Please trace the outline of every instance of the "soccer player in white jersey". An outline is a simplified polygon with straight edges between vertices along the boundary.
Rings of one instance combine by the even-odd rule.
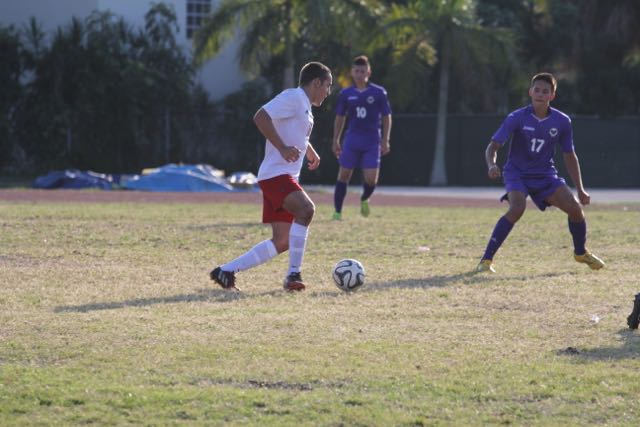
[[[321,159],[309,141],[313,125],[312,105],[318,108],[330,93],[332,82],[331,70],[326,66],[318,62],[310,62],[301,68],[298,88],[286,89],[258,110],[254,117],[254,122],[266,139],[265,155],[258,172],[258,181],[263,194],[263,223],[272,224],[272,238],[261,242],[239,257],[210,271],[210,278],[225,289],[236,288],[235,273],[260,265],[281,253],[289,250],[289,267],[284,283],[284,289],[290,291],[300,291],[306,289],[301,277],[301,270],[308,233],[308,228],[315,212],[315,205],[297,181],[306,155],[310,171],[318,168]]]

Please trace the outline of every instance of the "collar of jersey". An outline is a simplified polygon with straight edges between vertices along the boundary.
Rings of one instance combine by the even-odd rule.
[[[526,111],[539,122],[545,121],[551,117],[553,113],[553,109],[549,106],[548,114],[547,116],[541,119],[535,115],[534,109],[532,105],[533,104],[529,104]]]
[[[360,94],[364,93],[370,89],[371,87],[370,82],[368,82],[365,88],[366,89],[361,90],[354,84],[352,84],[352,87],[356,93]]]
[[[307,108],[308,112],[311,112],[311,108],[312,106],[309,98],[305,92],[302,88],[298,86],[296,89],[297,89],[300,97],[302,98],[306,108]]]

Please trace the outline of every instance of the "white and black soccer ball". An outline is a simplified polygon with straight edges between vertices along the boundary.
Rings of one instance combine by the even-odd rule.
[[[333,279],[337,287],[346,292],[354,291],[362,286],[365,280],[365,271],[363,266],[359,261],[352,259],[343,259],[336,264],[333,270]]]

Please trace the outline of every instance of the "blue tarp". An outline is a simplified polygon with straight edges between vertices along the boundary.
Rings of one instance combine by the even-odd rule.
[[[96,188],[106,190],[111,190],[113,186],[113,178],[111,175],[101,174],[90,171],[85,172],[71,169],[63,171],[53,171],[46,175],[36,178],[33,184],[33,188],[48,189],[58,189],[56,188],[69,189]]]
[[[183,165],[169,164],[152,170],[148,173],[143,175],[135,175],[125,180],[121,184],[122,188],[131,190],[152,191],[187,192],[225,192],[234,191],[234,189],[221,174],[219,171],[208,165]]]

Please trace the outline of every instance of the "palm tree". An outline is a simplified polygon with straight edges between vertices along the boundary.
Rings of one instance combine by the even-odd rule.
[[[194,37],[196,59],[200,63],[215,56],[227,42],[237,35],[242,33],[242,41],[239,52],[239,62],[242,69],[252,73],[259,73],[269,61],[276,57],[281,57],[283,62],[283,87],[295,86],[294,75],[295,60],[294,47],[301,41],[319,37],[328,40],[340,36],[347,43],[375,25],[376,19],[383,11],[377,0],[278,0],[266,1],[244,0],[223,0],[218,9],[209,17]]]
[[[434,157],[430,180],[430,186],[447,185],[445,157],[446,139],[446,126],[449,98],[449,83],[453,70],[471,70],[475,72],[458,72],[458,76],[480,80],[484,79],[492,81],[488,58],[492,56],[494,61],[505,63],[510,47],[510,40],[507,33],[493,29],[489,30],[480,26],[475,15],[475,0],[413,0],[406,8],[395,7],[385,27],[385,33],[393,37],[399,37],[402,42],[395,44],[401,48],[422,46],[423,57],[428,60],[429,49],[435,48],[439,75],[438,83],[437,119]],[[400,51],[396,56],[403,56]]]
[[[640,3],[636,0],[622,0],[611,2],[589,0],[580,3],[580,29],[574,47],[575,58],[574,63],[578,71],[577,76],[578,91],[585,104],[591,106],[592,111],[602,115],[618,115],[626,113],[637,114],[640,109],[636,90],[640,84],[638,71],[640,64],[640,33],[638,29],[640,24]],[[609,84],[593,84],[596,82],[609,82]]]

